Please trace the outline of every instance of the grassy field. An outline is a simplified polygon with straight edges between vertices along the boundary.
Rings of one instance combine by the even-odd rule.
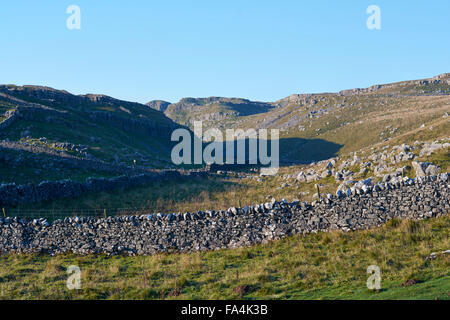
[[[7,208],[8,216],[22,215],[29,211],[44,210],[50,212],[64,210],[75,214],[90,210],[98,210],[102,213],[105,208],[109,214],[116,214],[116,208],[123,209],[125,214],[157,212],[181,212],[213,209],[218,210],[225,210],[232,206],[241,207],[252,204],[267,202],[267,198],[275,197],[279,199],[285,198],[291,201],[295,198],[302,197],[300,193],[308,191],[312,197],[314,190],[314,183],[293,184],[285,188],[279,188],[283,181],[282,177],[266,177],[262,183],[250,178],[242,179],[235,177],[212,176],[212,177],[181,180],[165,181],[148,186],[126,191],[110,193],[108,192],[86,195],[76,199],[64,199],[53,201],[49,203],[22,205],[17,208]],[[330,191],[335,187],[330,178],[321,181],[331,183],[320,190]]]
[[[444,254],[433,260],[425,259],[433,252],[439,252],[450,249],[450,217],[444,217],[419,222],[392,220],[386,225],[378,229],[348,233],[334,232],[291,237],[283,240],[249,248],[186,254],[164,254],[147,257],[101,256],[80,256],[66,255],[54,257],[43,255],[14,255],[0,256],[0,298],[5,299],[450,299],[450,257]],[[371,265],[378,265],[381,271],[381,288],[378,292],[366,289],[367,269]],[[67,269],[71,264],[81,267],[81,289],[69,291],[66,287]],[[409,286],[402,286],[408,279],[417,283]]]

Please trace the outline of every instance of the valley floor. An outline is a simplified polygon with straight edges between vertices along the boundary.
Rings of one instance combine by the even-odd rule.
[[[101,256],[83,256],[66,255],[53,257],[45,255],[0,255],[0,299],[7,299],[450,299],[450,255],[440,254],[434,259],[427,259],[433,252],[442,252],[450,248],[450,217],[447,215],[439,218],[420,221],[392,220],[384,226],[374,230],[351,232],[333,232],[291,237],[282,240],[248,248],[186,254],[161,254],[147,257]],[[72,265],[81,267],[81,290],[68,290],[66,286],[67,268]],[[367,269],[371,265],[377,265],[381,271],[381,288],[378,292],[367,290],[366,283],[368,278]],[[408,281],[411,285],[403,285]]]

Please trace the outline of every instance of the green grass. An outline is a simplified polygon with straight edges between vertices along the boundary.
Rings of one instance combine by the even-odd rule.
[[[444,217],[417,222],[393,220],[383,227],[374,230],[346,233],[334,232],[292,237],[279,241],[247,248],[188,254],[162,254],[146,257],[100,256],[81,256],[67,255],[52,257],[45,255],[0,255],[0,298],[7,299],[250,299],[450,299],[450,256],[441,256],[434,260],[424,259],[432,253],[449,249],[450,217]],[[81,269],[81,290],[69,291],[66,287],[66,267],[77,264]],[[366,272],[368,265],[378,265],[381,270],[381,290],[377,292],[368,290],[366,286],[368,276]],[[406,287],[401,286],[405,281],[415,279],[419,283]],[[246,287],[242,294],[238,293],[237,287]]]
[[[106,192],[95,194],[86,195],[78,199],[66,199],[54,201],[50,203],[27,205],[23,205],[21,209],[43,209],[47,210],[60,209],[69,210],[84,209],[123,208],[132,208],[166,212],[203,210],[214,208],[220,209],[227,208],[232,205],[238,206],[240,200],[242,204],[254,199],[253,197],[257,195],[250,186],[256,186],[256,182],[250,181],[240,182],[236,179],[226,180],[222,178],[211,177],[209,178],[198,178],[186,180],[174,180],[155,183],[149,186],[121,192],[110,193]],[[264,201],[265,197],[260,193],[256,200]],[[270,189],[271,184],[267,183],[264,188]],[[259,187],[258,191],[263,190]]]
[[[87,210],[101,210],[106,209],[114,215],[115,208],[128,209],[135,212],[181,212],[213,209],[218,210],[225,210],[232,206],[241,207],[252,204],[268,202],[268,196],[278,199],[286,198],[290,201],[296,198],[304,200],[312,200],[312,196],[316,191],[315,184],[320,183],[324,185],[320,189],[322,193],[335,191],[334,178],[330,177],[317,182],[305,183],[293,183],[285,188],[279,188],[284,181],[281,176],[265,177],[261,183],[249,178],[241,179],[234,177],[211,176],[206,178],[182,179],[158,182],[148,186],[125,191],[96,193],[82,196],[76,199],[61,199],[46,203],[34,204],[24,204],[17,208],[12,208],[16,214],[20,215],[22,210],[48,210],[52,211],[69,210],[74,214]],[[309,192],[308,196],[302,196],[300,192]]]

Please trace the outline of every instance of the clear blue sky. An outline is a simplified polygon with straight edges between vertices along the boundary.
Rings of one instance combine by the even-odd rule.
[[[263,101],[273,101],[294,93],[326,92],[402,80],[423,78],[450,71],[450,0],[415,1],[398,0],[284,1],[245,0],[209,1],[80,0],[64,1],[45,0],[33,1],[16,0],[2,2],[0,9],[0,83],[46,85],[76,93],[101,93],[128,100],[143,102],[159,98],[173,103],[184,97],[226,96],[241,97]],[[373,4],[380,6],[382,17],[382,30],[369,31],[366,26],[366,8]],[[81,30],[66,29],[67,7],[74,4],[81,8]]]

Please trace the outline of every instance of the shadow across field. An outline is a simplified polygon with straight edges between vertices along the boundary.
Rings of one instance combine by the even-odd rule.
[[[298,164],[307,164],[335,157],[343,145],[331,142],[321,139],[284,138],[283,138],[279,139],[279,163],[280,167]],[[245,139],[245,164],[237,164],[237,152],[239,144],[243,143],[243,140],[235,141],[233,149],[234,151],[234,164],[227,164],[221,165],[215,164],[210,166],[212,171],[221,170],[244,171],[251,167],[265,167],[260,163],[259,150],[259,144],[257,140],[253,139]],[[257,164],[252,166],[250,159],[255,159],[255,152],[250,152],[249,148],[252,144],[258,148],[256,150]],[[271,143],[270,140],[266,142],[262,141],[263,144],[267,143],[268,156],[272,158],[271,149]],[[224,159],[227,159],[227,150],[226,143],[224,143],[223,150]]]
[[[307,164],[313,162],[329,159],[335,157],[343,145],[320,139],[285,138],[280,138],[280,163],[285,165],[292,164]]]
[[[234,183],[220,177],[197,177],[188,179],[175,179],[168,181],[156,182],[150,185],[126,191],[106,192],[85,195],[75,199],[62,199],[34,204],[21,205],[15,208],[6,208],[7,216],[13,216],[33,218],[47,218],[52,220],[72,216],[86,216],[97,217],[123,215],[143,214],[155,212],[165,212],[190,211],[211,209],[220,203],[220,208],[225,207],[228,201],[239,202],[234,199],[227,199],[227,195],[239,195],[243,185]]]

